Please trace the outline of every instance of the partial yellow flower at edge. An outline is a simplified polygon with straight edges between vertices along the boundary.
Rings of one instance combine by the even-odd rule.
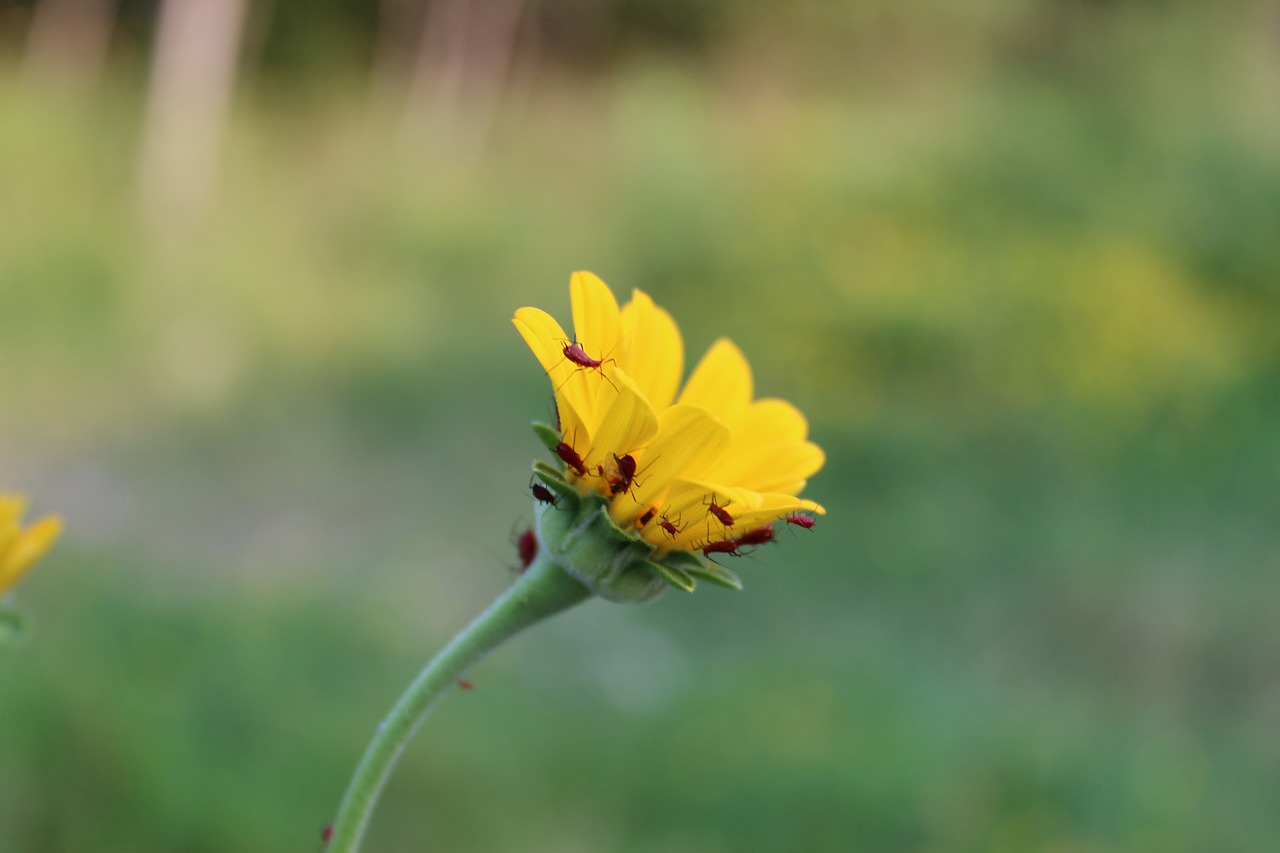
[[[60,534],[62,527],[61,519],[53,516],[44,517],[25,529],[20,524],[26,509],[26,500],[12,495],[0,495],[0,596],[10,589],[51,546]]]

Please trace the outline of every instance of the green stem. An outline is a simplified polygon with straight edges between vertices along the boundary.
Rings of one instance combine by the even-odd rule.
[[[358,850],[377,799],[400,754],[436,701],[465,671],[502,642],[528,626],[591,597],[588,589],[541,553],[515,583],[459,634],[424,668],[404,692],[378,728],[352,778],[334,822],[328,853],[353,853]]]

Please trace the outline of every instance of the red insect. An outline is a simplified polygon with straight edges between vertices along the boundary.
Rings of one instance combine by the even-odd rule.
[[[754,545],[761,545],[773,541],[775,537],[775,529],[771,526],[765,526],[750,531],[734,540],[734,544],[739,546]]]
[[[584,462],[581,457],[570,444],[562,441],[556,445],[555,451],[557,455],[566,465],[571,470],[580,477],[586,476],[587,470]]]
[[[808,529],[812,529],[816,523],[813,517],[797,513],[793,513],[785,516],[786,523]]]
[[[554,506],[558,505],[556,495],[541,483],[531,482],[530,486],[532,494],[537,501]]]
[[[459,688],[463,690],[470,690],[474,688],[474,683],[470,680],[462,678],[458,678],[456,683]]]
[[[637,469],[637,463],[629,453],[619,457],[614,453],[613,456],[618,473],[616,478],[609,478],[610,491],[611,497],[631,490]]]
[[[726,541],[709,542],[700,548],[705,556],[709,556],[714,553],[723,553],[735,556],[741,556],[738,550],[738,542],[731,540],[724,540]]]
[[[735,523],[733,516],[722,507],[717,504],[715,495],[711,495],[708,507],[708,511],[713,515],[726,527],[731,527]]]
[[[563,356],[580,369],[591,369],[595,370],[616,389],[616,385],[604,374],[602,367],[607,363],[616,363],[615,359],[607,358],[595,359],[588,355],[581,345],[575,340],[565,343],[562,349]]]
[[[521,565],[521,573],[529,567],[537,555],[539,546],[536,534],[533,528],[529,528],[520,534],[516,542],[516,546]]]
[[[615,496],[629,490],[633,484],[637,465],[633,457],[629,454],[622,455],[610,454],[613,460],[613,467],[617,473],[607,473],[603,465],[596,465],[597,474],[607,482],[610,496]]]
[[[614,361],[610,359],[595,359],[589,356],[582,347],[583,346],[575,340],[566,343],[562,350],[563,355],[569,360],[580,367],[599,370],[604,363]]]
[[[680,529],[663,514],[659,523],[660,527],[672,538],[676,537],[680,533]]]
[[[327,847],[332,839],[334,831],[334,825],[331,823],[323,827],[321,834],[323,844]]]

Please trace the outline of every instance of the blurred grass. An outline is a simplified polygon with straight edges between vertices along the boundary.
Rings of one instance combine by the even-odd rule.
[[[0,83],[0,460],[9,481],[69,516],[69,537],[21,593],[41,624],[33,646],[0,657],[0,836],[12,850],[313,850],[368,732],[417,665],[507,582],[510,531],[527,515],[528,420],[547,416],[546,383],[506,322],[515,306],[535,303],[567,318],[567,272],[593,268],[618,289],[646,288],[683,323],[692,360],[718,334],[731,334],[751,357],[761,392],[798,401],[831,459],[810,490],[831,512],[818,528],[744,564],[745,594],[705,592],[630,611],[595,603],[522,639],[477,671],[477,689],[444,702],[395,777],[375,822],[369,849],[665,851],[915,850],[1259,850],[1280,833],[1277,658],[1280,276],[1280,166],[1277,104],[1259,98],[1280,72],[1247,20],[1215,28],[1202,51],[1182,54],[1196,21],[1125,12],[1068,51],[1003,55],[967,30],[948,54],[895,66],[891,47],[858,58],[864,81],[771,79],[746,48],[702,69],[649,56],[597,81],[548,75],[502,117],[487,151],[398,137],[393,120],[347,88],[321,102],[263,88],[239,101],[214,203],[195,224],[148,222],[131,196],[139,103],[126,80],[87,104]]]

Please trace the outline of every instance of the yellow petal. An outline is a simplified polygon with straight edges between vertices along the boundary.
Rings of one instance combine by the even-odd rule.
[[[680,534],[673,538],[667,537],[665,541],[654,534],[658,531],[646,529],[646,540],[667,551],[674,547],[697,550],[710,542],[721,542],[738,538],[755,529],[781,521],[789,514],[804,511],[825,514],[825,509],[815,502],[796,498],[789,494],[773,493],[762,494],[696,482],[673,491],[672,513],[677,505],[684,511],[679,515],[684,522]],[[709,513],[707,496],[710,492],[716,494],[718,506],[726,509],[735,522],[728,526]],[[688,491],[691,487],[696,503],[692,503]],[[749,496],[750,500],[743,502],[741,495]]]
[[[655,409],[660,410],[670,405],[674,398],[682,376],[684,355],[683,344],[678,328],[669,314],[654,304],[650,297],[641,291],[634,290],[631,301],[622,309],[623,346],[620,364],[635,380]]]
[[[6,554],[9,548],[17,539],[20,533],[20,527],[17,518],[11,518],[7,520],[0,520],[0,563],[3,563]]]
[[[558,426],[564,441],[581,456],[591,445],[591,433],[570,402],[557,395]],[[570,482],[578,482],[578,476],[572,471],[568,471]]]
[[[813,501],[806,499],[792,498],[795,504],[795,508],[786,508],[785,513],[789,514],[802,511],[813,512],[819,515],[826,515],[826,510],[824,506]],[[776,498],[791,498],[792,493],[777,493]],[[762,496],[768,500],[771,496],[767,494]],[[781,506],[781,500],[777,504]]]
[[[784,519],[786,515],[802,511],[810,511],[821,515],[825,515],[825,508],[813,501],[796,498],[792,495],[779,493],[764,493],[759,495],[760,503],[756,508],[743,511],[735,517],[735,523],[731,529],[728,538],[736,538],[749,531]]]
[[[4,529],[10,526],[16,528],[19,523],[27,505],[25,500],[14,495],[0,494],[0,529]]]
[[[799,480],[783,484],[775,489],[776,492],[789,495],[799,495],[804,489],[808,480]]]
[[[621,526],[628,524],[650,504],[660,502],[673,482],[679,478],[690,479],[713,467],[728,445],[729,433],[726,427],[702,409],[696,407],[676,405],[659,412],[657,433],[642,455],[636,457],[639,466],[636,482],[627,501],[615,500],[612,511],[615,521]]]
[[[565,332],[555,319],[540,309],[532,307],[523,307],[516,311],[512,322],[554,384],[564,380],[570,375],[572,366],[563,355],[561,341],[566,340]]]
[[[21,534],[21,520],[26,508],[26,501],[22,498],[8,494],[0,496],[0,578],[4,575],[10,549],[18,540]],[[0,592],[6,586],[0,582]]]
[[[618,388],[613,401],[603,416],[584,460],[589,471],[595,471],[597,466],[603,465],[607,468],[612,461],[611,456],[629,454],[636,455],[653,439],[658,430],[658,418],[633,380],[620,369],[608,366],[606,376]]]
[[[525,307],[517,310],[512,322],[549,377],[561,411],[572,409],[590,433],[598,421],[597,396],[602,377],[587,375],[596,372],[579,367],[564,356],[563,349],[570,340],[556,320],[545,312],[537,308]]]
[[[753,402],[738,421],[729,425],[734,434],[734,444],[746,447],[792,441],[804,441],[808,433],[808,424],[803,414],[792,404],[781,399],[767,398]]]
[[[825,461],[825,454],[818,446],[810,442],[788,442],[779,444],[761,446],[750,450],[733,448],[713,473],[716,480],[760,492],[782,492],[784,485],[800,480],[804,480],[821,468]]]
[[[739,516],[758,508],[761,496],[750,491],[702,481],[678,480],[672,486],[663,507],[664,514],[680,518],[680,533],[673,539],[659,542],[659,532],[646,528],[646,538],[661,549],[682,548],[695,549],[710,541],[719,541],[726,538],[726,533],[738,525]],[[735,525],[725,525],[720,517],[710,511],[714,500],[714,506],[728,514],[734,521]]]
[[[45,517],[23,532],[11,545],[0,564],[0,591],[7,589],[19,580],[29,567],[46,552],[56,539],[62,528],[62,521],[55,517]]]
[[[695,369],[678,400],[680,404],[699,406],[727,424],[735,422],[746,412],[751,400],[753,386],[750,368],[745,358],[737,347],[726,339],[720,339],[711,347]]]
[[[579,271],[572,274],[570,284],[570,294],[576,339],[588,356],[599,360],[616,359],[621,355],[622,325],[619,309],[615,297],[605,283],[591,272]]]

